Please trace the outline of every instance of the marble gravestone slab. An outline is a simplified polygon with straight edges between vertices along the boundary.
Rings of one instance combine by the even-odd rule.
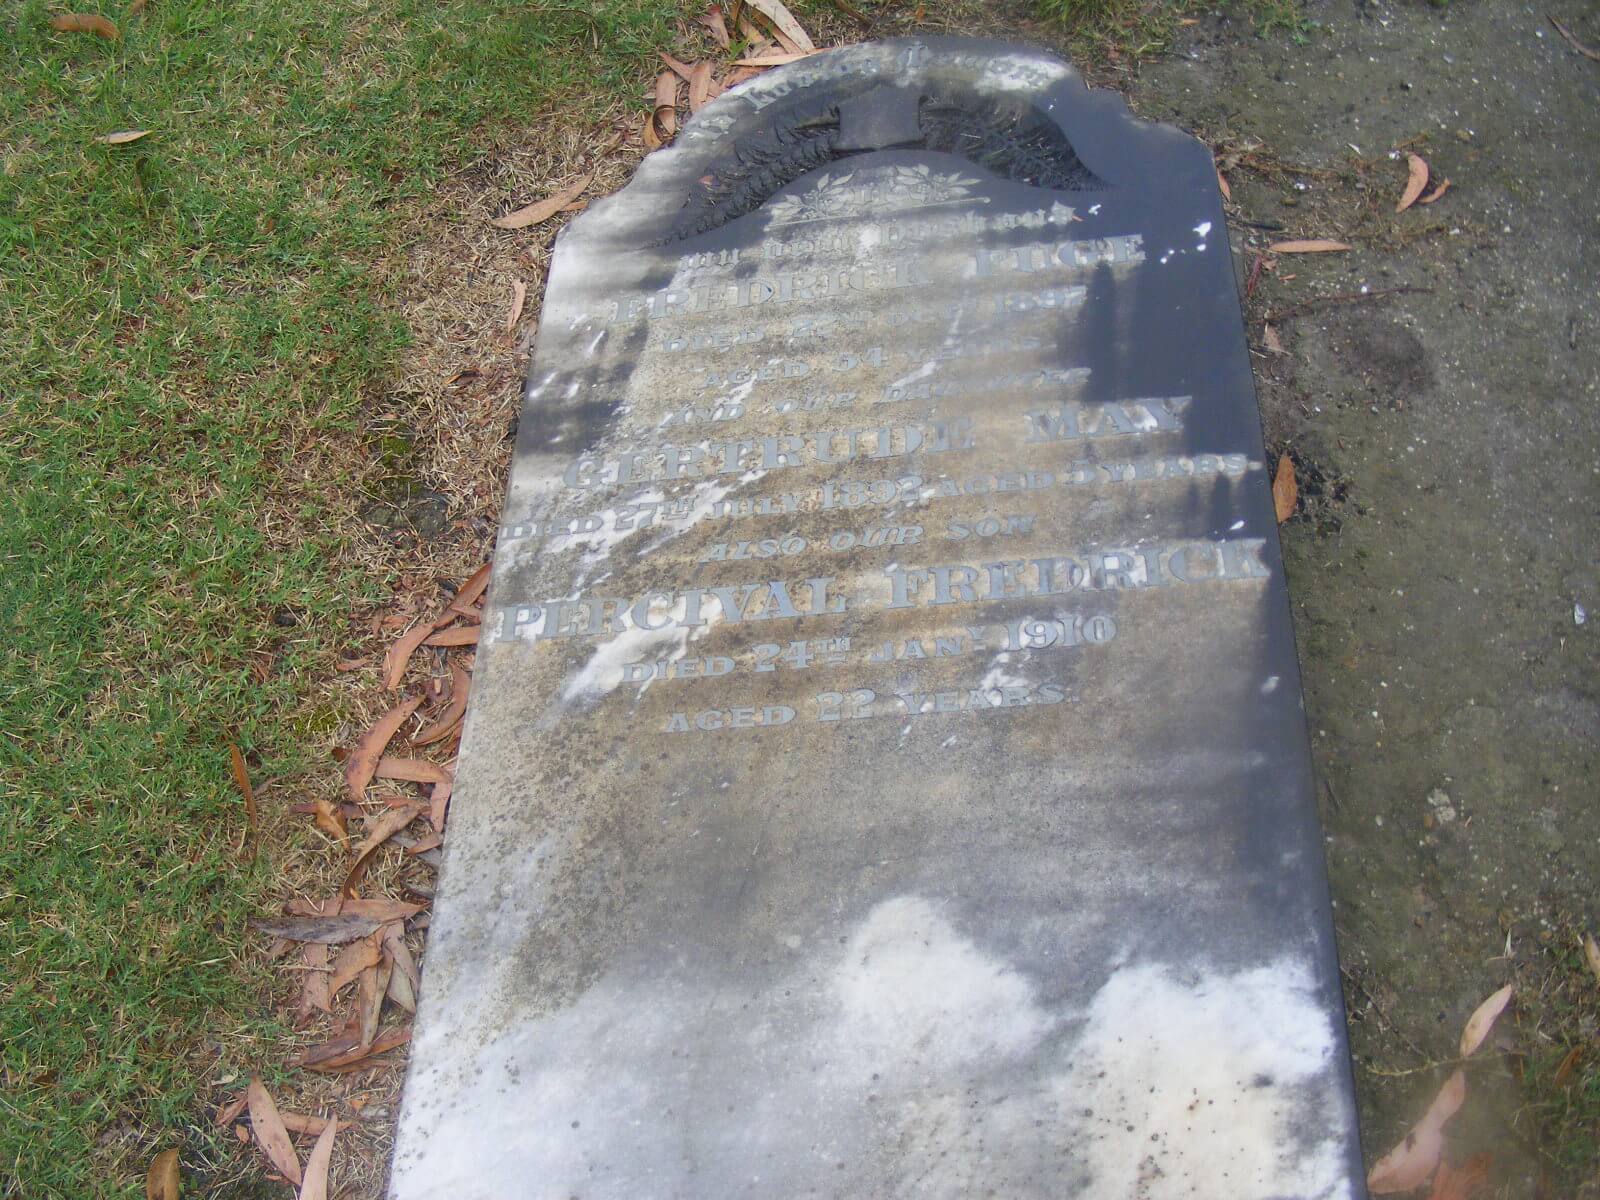
[[[498,545],[391,1181],[392,1200],[1059,1197],[1335,1200],[1362,1194],[1347,1051],[1291,624],[1224,219],[1208,151],[1176,130],[1142,123],[1053,58],[1007,45],[926,39],[830,51],[766,74],[709,105],[628,186],[570,223],[553,262]]]

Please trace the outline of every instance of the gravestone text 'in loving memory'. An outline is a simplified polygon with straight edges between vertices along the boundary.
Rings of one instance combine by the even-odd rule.
[[[1344,1200],[1362,1191],[1340,996],[1289,612],[1226,231],[1209,152],[1174,129],[1141,123],[1051,57],[1000,44],[918,39],[827,52],[764,75],[704,108],[625,190],[574,220],[555,252],[499,541],[391,1183],[392,1200],[1065,1197]]]

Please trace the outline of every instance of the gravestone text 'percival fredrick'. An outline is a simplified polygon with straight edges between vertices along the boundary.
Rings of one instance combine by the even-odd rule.
[[[1207,149],[1174,129],[1140,122],[1053,57],[1003,44],[923,39],[832,50],[765,74],[705,107],[624,189],[571,222],[553,260],[498,544],[391,1180],[392,1200],[1060,1197],[1341,1200],[1362,1195],[1348,1056],[1288,602],[1221,201]]]

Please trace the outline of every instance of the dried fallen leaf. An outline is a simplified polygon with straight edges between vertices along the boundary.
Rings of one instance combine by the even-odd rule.
[[[121,145],[131,143],[148,136],[150,130],[122,130],[98,136],[95,140],[100,143],[111,145]]]
[[[163,1151],[153,1159],[147,1173],[146,1182],[146,1200],[179,1200],[181,1175],[178,1150],[174,1148]]]
[[[521,316],[526,300],[528,290],[525,282],[516,279],[513,283],[513,297],[504,328],[508,333],[514,330]]]
[[[1451,179],[1445,178],[1429,193],[1419,198],[1418,203],[1425,205],[1432,204],[1446,193],[1451,185]]]
[[[1462,1059],[1469,1057],[1479,1049],[1490,1032],[1495,1022],[1504,1010],[1511,999],[1515,989],[1513,984],[1507,984],[1486,998],[1470,1016],[1463,1029],[1460,1041],[1459,1054]]]
[[[299,1065],[318,1072],[335,1073],[365,1065],[368,1059],[409,1042],[411,1031],[408,1025],[392,1029],[375,1038],[369,1046],[362,1046],[354,1035],[345,1036],[309,1051],[298,1061]]]
[[[655,132],[663,145],[675,135],[677,126],[677,100],[679,81],[675,73],[668,71],[659,74],[655,83],[653,107],[648,124]]]
[[[707,103],[711,93],[712,83],[712,64],[708,62],[701,62],[694,65],[688,80],[688,104],[691,113],[697,112]]]
[[[1488,1152],[1471,1156],[1461,1168],[1451,1168],[1447,1161],[1441,1160],[1438,1174],[1428,1200],[1469,1200],[1487,1183],[1492,1157]]]
[[[368,834],[357,852],[357,856],[344,881],[342,891],[347,896],[354,897],[373,858],[381,846],[397,832],[403,829],[423,811],[424,806],[420,802],[403,806],[390,811],[368,826]]]
[[[342,846],[348,845],[348,832],[345,817],[341,808],[324,798],[319,797],[314,800],[314,824]]]
[[[722,49],[728,49],[731,44],[731,40],[720,5],[712,4],[704,15],[697,19],[698,23],[704,26],[708,31],[714,42]]]
[[[1263,325],[1263,340],[1268,351],[1280,355],[1286,353],[1276,329],[1269,321]]]
[[[401,684],[413,653],[438,629],[448,624],[454,619],[454,615],[447,612],[430,620],[420,622],[386,649],[384,664],[384,686],[390,690],[397,690]]]
[[[389,963],[390,971],[388,982],[387,998],[406,1011],[414,1015],[417,1009],[415,987],[408,977],[396,968],[397,964],[391,959]]]
[[[329,954],[327,943],[312,943],[302,945],[301,961],[303,972],[301,996],[297,1011],[297,1018],[303,1023],[316,1012],[330,1013],[332,1009],[332,993],[330,985]]]
[[[341,1131],[352,1127],[352,1122],[317,1116],[280,1111],[280,1115],[286,1128],[292,1132],[313,1136],[320,1136],[330,1124]]]
[[[665,52],[660,52],[659,56],[663,62],[667,66],[685,82],[690,80],[693,69],[690,65]]]
[[[1429,178],[1429,166],[1421,156],[1414,153],[1408,153],[1408,180],[1402,195],[1396,205],[1395,212],[1400,212],[1410,207],[1421,196],[1427,185]]]
[[[1427,1182],[1440,1162],[1443,1148],[1443,1127],[1461,1106],[1466,1097],[1466,1080],[1463,1071],[1457,1069],[1441,1088],[1423,1117],[1397,1146],[1377,1162],[1368,1176],[1368,1188],[1374,1194],[1387,1194],[1412,1190]]]
[[[220,1107],[213,1121],[218,1128],[224,1127],[235,1121],[244,1110],[247,1102],[247,1095],[240,1095],[230,1102]]]
[[[449,769],[436,763],[421,759],[385,757],[377,765],[376,774],[379,778],[429,784],[435,784],[450,781],[453,777]]]
[[[420,988],[420,973],[414,957],[405,942],[402,927],[397,924],[386,927],[383,931],[382,940],[383,949],[390,959],[393,967],[390,983],[389,995],[397,1004],[415,1014],[417,994]]]
[[[381,949],[376,930],[346,947],[335,960],[329,985],[330,995],[335,998],[344,987],[357,979],[361,972],[375,965],[381,959]]]
[[[1272,493],[1277,522],[1281,524],[1295,513],[1297,501],[1297,484],[1293,463],[1288,455],[1284,454],[1279,459],[1272,485]]]
[[[734,6],[738,11],[737,28],[740,35],[745,41],[744,54],[756,56],[775,52],[775,43],[767,37],[765,30],[752,21],[749,15],[742,12],[742,1]]]
[[[492,563],[485,563],[479,568],[461,585],[452,602],[452,606],[473,604],[485,591],[490,578]]]
[[[1276,243],[1269,246],[1269,251],[1279,253],[1316,253],[1346,251],[1353,248],[1348,244],[1327,239],[1312,239],[1310,240],[1293,240]]]
[[[434,784],[430,790],[429,805],[429,822],[436,831],[443,832],[446,820],[448,805],[453,787],[453,776],[443,782]]]
[[[1595,61],[1600,61],[1600,52],[1584,44],[1572,33],[1568,27],[1551,15],[1550,21],[1564,39],[1585,57]]]
[[[1564,1086],[1574,1070],[1583,1057],[1584,1047],[1580,1045],[1574,1045],[1562,1059],[1552,1077],[1552,1087],[1558,1089]]]
[[[791,52],[815,52],[816,46],[804,29],[780,0],[745,0],[745,8],[754,10],[770,21],[781,43]]]
[[[742,58],[734,60],[734,66],[753,68],[766,68],[784,65],[810,56],[816,51],[795,51],[783,53],[763,55],[756,57]]]
[[[358,742],[344,764],[344,774],[348,791],[357,804],[362,801],[367,787],[389,741],[423,701],[420,695],[403,702],[380,718]]]
[[[341,944],[364,937],[383,922],[379,918],[355,913],[340,913],[336,915],[280,918],[251,921],[252,926],[261,932],[295,941]]]
[[[1598,982],[1600,982],[1600,946],[1592,934],[1585,934],[1583,946],[1586,962]]]
[[[423,906],[385,898],[342,899],[340,912],[374,918],[383,923],[406,920],[421,911]]]
[[[443,839],[441,834],[434,833],[419,839],[406,847],[406,854],[414,856],[421,855],[442,845]]]
[[[139,16],[147,7],[147,0],[132,0],[126,11],[126,15],[129,17]]]
[[[481,630],[476,627],[447,629],[426,638],[422,644],[432,647],[454,647],[476,645],[481,636]]]
[[[252,1130],[258,1144],[276,1169],[297,1186],[302,1180],[301,1166],[294,1150],[287,1130],[272,1098],[258,1078],[252,1078],[247,1095]]]
[[[61,32],[82,32],[93,33],[103,38],[114,41],[120,40],[120,33],[116,25],[109,19],[99,14],[59,14],[51,18],[50,25],[54,29]]]
[[[341,1032],[338,1036],[323,1044],[307,1049],[291,1064],[318,1071],[324,1063],[334,1063],[349,1059],[351,1055],[361,1051],[357,1034],[353,1032]]]
[[[381,1014],[382,1001],[388,989],[389,974],[392,969],[392,960],[385,960],[381,955],[378,963],[365,969],[358,978],[359,998],[357,1004],[357,1010],[360,1021],[360,1046],[369,1047],[376,1038]]]
[[[520,229],[541,223],[562,210],[565,206],[576,200],[589,185],[593,175],[586,175],[561,192],[497,218],[491,219],[489,223],[498,228],[510,230]]]
[[[231,772],[244,801],[248,838],[255,839],[257,828],[257,807],[254,793],[243,756],[236,744],[230,738],[227,743],[230,754]]]
[[[319,1136],[308,1158],[304,1175],[304,1182],[299,1192],[297,1200],[328,1200],[328,1178],[333,1146],[337,1131],[337,1123],[329,1122]]]
[[[1219,168],[1216,173],[1219,188],[1225,200],[1231,201],[1231,188],[1226,178]]]
[[[449,665],[452,682],[449,701],[444,711],[434,723],[411,739],[414,746],[428,745],[448,737],[463,720],[467,705],[472,677],[458,664],[452,661]]]

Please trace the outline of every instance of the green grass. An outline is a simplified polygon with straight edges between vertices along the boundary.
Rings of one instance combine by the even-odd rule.
[[[1542,1172],[1549,1194],[1591,1200],[1600,1195],[1600,998],[1600,982],[1587,962],[1581,939],[1587,931],[1583,918],[1556,913],[1523,958],[1519,975],[1519,1004],[1523,1006],[1526,1056],[1520,1069],[1525,1105],[1518,1122],[1539,1146]]]
[[[267,860],[238,854],[243,814],[226,765],[229,734],[253,754],[254,774],[289,779],[326,767],[325,748],[295,736],[360,601],[376,599],[388,581],[356,575],[348,539],[354,456],[369,452],[358,418],[393,366],[407,329],[385,298],[406,219],[448,166],[472,161],[495,126],[519,124],[559,104],[566,119],[642,87],[679,11],[676,3],[624,0],[585,4],[515,0],[153,0],[141,16],[101,9],[123,28],[121,42],[51,31],[43,3],[10,4],[0,16],[0,467],[0,1043],[0,1196],[135,1196],[145,1155],[180,1140],[197,1160],[209,1157],[201,1105],[217,1076],[277,1060],[264,974],[237,962],[247,914],[268,899],[276,879]],[[95,136],[127,127],[153,131],[130,146],[100,145]],[[265,652],[277,666],[264,684],[249,669]]]

